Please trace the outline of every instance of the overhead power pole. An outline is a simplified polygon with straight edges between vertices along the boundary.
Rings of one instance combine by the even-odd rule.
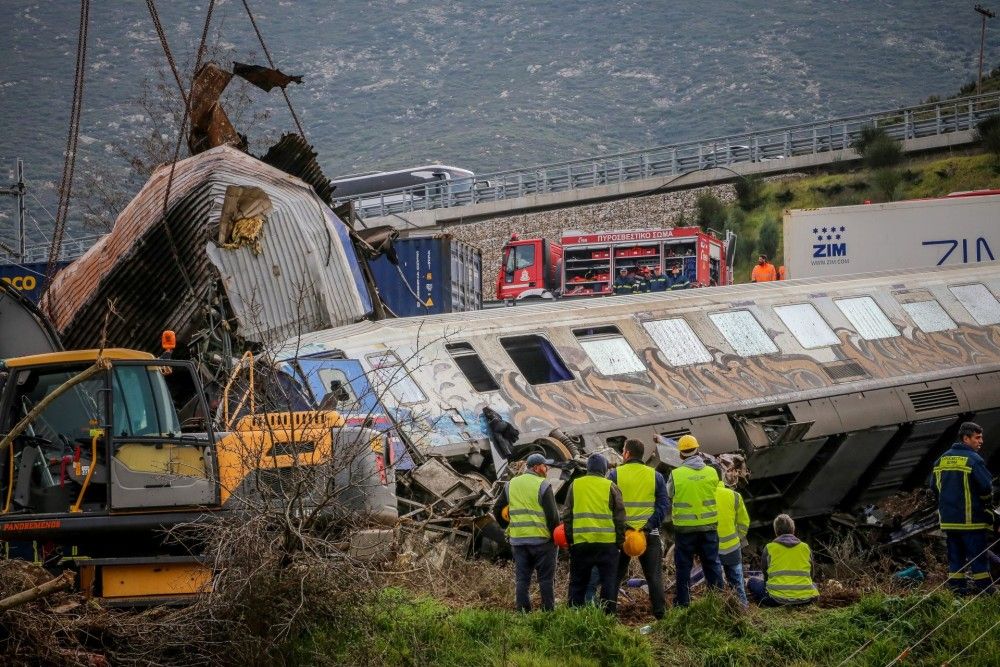
[[[0,188],[0,195],[7,196],[16,196],[18,199],[18,221],[16,258],[21,262],[25,261],[26,250],[25,227],[25,202],[26,186],[24,181],[23,168],[23,159],[17,158],[16,165],[17,181],[8,187]]]
[[[979,68],[977,84],[977,95],[982,94],[982,78],[985,36],[986,28],[986,22],[988,18],[995,18],[995,13],[979,4],[974,7],[976,12],[982,15],[981,43],[979,59]]]

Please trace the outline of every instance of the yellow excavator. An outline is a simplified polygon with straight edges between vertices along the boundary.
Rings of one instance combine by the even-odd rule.
[[[51,567],[74,568],[82,592],[112,603],[128,604],[183,600],[205,591],[211,584],[212,570],[197,557],[197,546],[165,540],[165,531],[180,524],[207,521],[289,501],[288,489],[293,488],[300,511],[309,511],[310,502],[345,505],[378,521],[396,520],[395,483],[385,459],[385,436],[367,428],[347,426],[336,411],[250,413],[230,421],[229,430],[215,433],[200,379],[191,362],[160,358],[134,350],[106,349],[51,352],[0,360],[0,545],[9,555],[34,559]],[[343,461],[345,451],[350,464],[333,467],[334,460]],[[330,495],[337,487],[346,490],[342,496]]]

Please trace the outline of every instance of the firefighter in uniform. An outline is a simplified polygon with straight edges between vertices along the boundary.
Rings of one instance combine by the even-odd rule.
[[[742,562],[742,547],[746,542],[750,521],[742,495],[729,487],[725,481],[720,481],[715,493],[718,516],[719,554],[722,569],[727,583],[736,593],[743,607],[749,606],[744,585]]]
[[[559,521],[558,510],[550,483],[546,478],[548,467],[552,462],[536,452],[526,459],[526,471],[510,480],[502,489],[493,511],[494,516],[502,526],[506,525],[515,565],[515,601],[517,611],[532,611],[529,590],[533,574],[537,573],[543,610],[552,610],[554,606],[554,579],[557,551],[552,535]],[[504,507],[508,508],[509,522],[503,516]]]
[[[769,606],[801,605],[810,603],[818,597],[819,593],[812,579],[812,559],[810,547],[795,536],[795,524],[791,517],[786,514],[776,516],[773,525],[776,539],[767,544],[762,554],[762,566],[765,578],[753,577],[748,581],[749,593],[760,606]]]
[[[715,491],[720,479],[715,469],[707,465],[698,452],[698,442],[692,435],[683,435],[678,442],[678,450],[683,461],[680,466],[671,471],[667,484],[667,494],[671,502],[671,514],[675,537],[674,556],[677,585],[675,606],[687,606],[690,602],[690,576],[695,555],[699,556],[707,584],[711,587],[721,589],[723,585],[718,547],[717,517]]]
[[[614,282],[613,290],[615,295],[620,295],[633,294],[635,291],[635,282],[632,277],[629,276],[627,268],[623,267],[619,269],[619,275]]]
[[[657,620],[663,617],[665,610],[664,591],[662,581],[663,548],[659,529],[666,516],[669,506],[665,481],[662,475],[643,462],[645,447],[640,440],[630,439],[624,443],[623,454],[624,463],[609,474],[609,479],[617,484],[621,491],[627,519],[627,527],[643,531],[646,536],[646,550],[638,557],[649,591],[652,614]],[[617,580],[619,587],[625,578],[632,558],[622,551],[618,555]]]
[[[671,280],[667,276],[663,274],[662,270],[659,265],[653,266],[653,273],[648,282],[650,292],[660,292],[665,291],[669,288]]]
[[[605,477],[608,466],[606,458],[596,452],[587,459],[587,475],[573,480],[567,495],[564,522],[565,534],[570,547],[570,572],[568,606],[580,606],[584,604],[586,591],[593,569],[597,569],[600,585],[601,604],[606,612],[615,614],[618,588],[616,576],[619,548],[625,539],[626,515],[620,490],[613,482]]]
[[[992,479],[984,461],[978,453],[983,444],[983,429],[975,422],[963,422],[958,431],[959,440],[936,461],[929,483],[937,494],[940,525],[946,536],[949,567],[949,584],[955,593],[965,593],[967,580],[971,580],[973,591],[977,592],[990,586],[989,561],[987,550],[987,529],[991,521],[986,508],[991,498]]]

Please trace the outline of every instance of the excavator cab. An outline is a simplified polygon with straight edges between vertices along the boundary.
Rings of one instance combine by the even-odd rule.
[[[6,360],[7,377],[0,400],[0,435],[11,443],[0,455],[2,514],[10,518],[27,515],[67,515],[68,519],[85,515],[112,514],[158,508],[192,508],[218,505],[217,468],[211,434],[184,434],[178,405],[202,414],[208,411],[189,363],[156,359],[146,353],[111,349],[52,353]],[[99,357],[109,363],[68,389],[65,384],[92,366]]]

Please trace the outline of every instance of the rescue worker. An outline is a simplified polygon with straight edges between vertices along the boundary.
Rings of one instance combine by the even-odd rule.
[[[614,294],[617,295],[633,294],[635,289],[634,280],[629,276],[627,268],[623,267],[619,269],[619,274],[614,283]]]
[[[669,290],[675,290],[690,288],[690,282],[687,277],[683,272],[680,265],[674,265],[671,271],[670,284]]]
[[[820,595],[812,579],[813,562],[810,547],[795,536],[795,524],[791,517],[786,514],[780,514],[774,519],[773,526],[776,539],[766,545],[762,553],[762,568],[765,578],[751,577],[748,583],[750,595],[760,606],[808,605]]]
[[[506,525],[515,565],[515,604],[518,611],[532,611],[529,590],[533,574],[537,574],[542,610],[552,610],[554,606],[554,578],[557,550],[552,534],[559,522],[559,514],[551,485],[546,478],[548,467],[553,462],[535,452],[526,459],[526,472],[515,477],[505,484],[493,509],[493,514],[502,527]],[[508,507],[509,522],[503,518],[503,507]]]
[[[758,263],[753,267],[751,278],[751,282],[765,282],[777,280],[777,273],[774,265],[769,262],[766,254],[760,254],[758,258]]]
[[[657,619],[663,618],[665,610],[665,604],[662,574],[663,548],[659,529],[666,517],[669,505],[665,480],[661,474],[643,462],[645,447],[641,441],[629,438],[623,445],[623,464],[611,471],[608,478],[620,488],[625,508],[627,527],[644,532],[646,539],[646,549],[638,558],[649,591],[652,615]],[[623,550],[618,554],[617,583],[621,587],[632,559]]]
[[[984,461],[978,453],[983,444],[983,429],[975,422],[963,422],[958,429],[959,440],[936,461],[929,483],[937,494],[940,525],[946,536],[949,567],[949,584],[953,591],[959,594],[967,592],[966,580],[970,578],[974,593],[990,586],[989,561],[987,551],[987,529],[991,521],[986,509],[991,496],[992,479]],[[967,578],[966,568],[970,573]]]
[[[642,267],[641,269],[637,269],[634,279],[634,293],[646,293],[650,291],[648,267]]]
[[[656,265],[653,269],[653,273],[649,280],[649,292],[660,292],[665,291],[669,288],[670,280],[666,275],[664,275],[660,266]]]
[[[720,480],[715,492],[716,505],[718,513],[719,559],[727,583],[736,593],[742,605],[747,608],[748,604],[744,583],[742,563],[742,546],[746,544],[750,521],[742,495],[730,487],[730,480],[724,474],[724,480]]]
[[[625,542],[626,514],[620,489],[606,477],[608,466],[606,458],[598,453],[593,453],[587,459],[587,474],[574,480],[571,484],[566,497],[566,510],[563,520],[567,541],[570,546],[570,570],[568,603],[571,608],[585,604],[585,596],[592,572],[596,567],[600,584],[601,607],[608,613],[616,613],[618,584],[616,579],[619,547]]]
[[[718,548],[719,544],[717,528],[718,522],[715,494],[719,481],[718,475],[714,468],[708,466],[698,452],[699,444],[695,437],[688,434],[678,439],[678,448],[683,464],[671,471],[667,484],[667,495],[671,502],[671,513],[675,537],[674,555],[676,578],[676,606],[688,606],[690,602],[690,577],[695,555],[699,555],[707,584],[711,587],[721,589],[723,585]]]
[[[784,265],[780,265],[777,269],[777,280],[786,280],[786,270]]]

